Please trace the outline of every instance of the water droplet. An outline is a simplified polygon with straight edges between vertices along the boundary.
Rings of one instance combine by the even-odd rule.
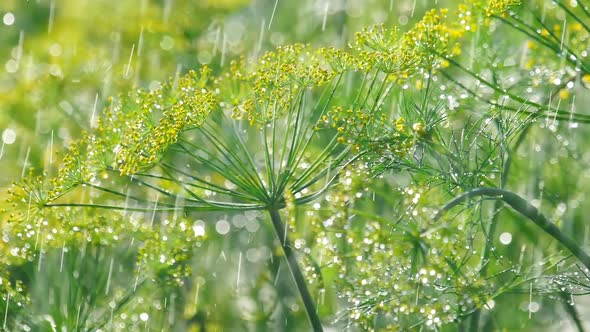
[[[9,145],[14,143],[16,139],[16,134],[15,130],[11,128],[8,128],[4,130],[2,134],[2,142]]]
[[[507,245],[511,243],[512,239],[512,237],[511,233],[505,232],[500,235],[500,242],[505,245]]]
[[[224,235],[228,233],[229,231],[231,226],[230,225],[226,220],[220,220],[216,223],[216,227],[215,225],[216,230],[219,234]]]
[[[61,45],[57,43],[55,43],[50,46],[49,51],[50,55],[54,57],[57,57],[61,55],[63,50],[62,49]]]
[[[205,234],[205,225],[203,221],[199,220],[198,221],[197,220],[193,226],[193,229],[195,237],[204,236]]]
[[[172,37],[168,36],[164,36],[161,42],[160,43],[160,47],[164,50],[169,50],[173,48],[174,44],[174,40]]]
[[[7,61],[5,65],[5,68],[8,73],[15,73],[18,69],[18,62],[16,61],[17,60],[11,59]]]
[[[7,12],[3,17],[3,23],[7,26],[13,25],[15,21],[15,17],[13,13],[9,12]]]

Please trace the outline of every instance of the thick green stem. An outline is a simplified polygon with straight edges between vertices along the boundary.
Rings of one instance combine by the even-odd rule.
[[[498,197],[495,207],[499,208],[502,201],[533,222],[538,226],[568,249],[586,268],[590,269],[590,256],[578,245],[570,238],[560,231],[561,230],[547,219],[539,210],[527,201],[518,195],[507,190],[496,188],[476,188],[457,197],[451,201],[440,210],[435,217],[436,220],[441,217],[443,213],[449,210],[467,200],[479,196],[487,196]],[[470,331],[479,331],[480,311],[476,310],[470,324]],[[498,220],[493,220],[493,227],[492,231],[495,231],[496,221]],[[577,315],[571,315],[576,323]],[[486,256],[484,252],[484,259],[489,256],[489,251]]]
[[[479,331],[479,327],[481,318],[481,310],[479,309],[477,310],[475,310],[471,318],[470,322],[469,331],[474,331],[472,332]]]
[[[457,197],[451,201],[440,210],[435,217],[436,220],[445,212],[460,204],[465,201],[478,196],[483,196],[498,197],[515,210],[530,220],[565,247],[587,268],[590,269],[590,256],[572,239],[566,235],[554,224],[547,219],[537,208],[515,193],[503,189],[495,188],[476,188]]]
[[[270,215],[275,232],[280,242],[286,257],[288,265],[295,282],[305,308],[309,320],[314,332],[324,331],[323,330],[320,319],[316,310],[315,305],[307,286],[306,281],[302,273],[295,253],[292,248],[286,232],[286,228],[281,219],[278,209],[272,208],[268,210]]]

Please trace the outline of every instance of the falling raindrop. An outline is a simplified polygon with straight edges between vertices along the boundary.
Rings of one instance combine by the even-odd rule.
[[[111,279],[113,266],[114,260],[114,258],[111,258],[109,266],[109,270],[106,284],[105,289],[105,295],[108,295],[109,292]]]
[[[10,293],[7,293],[6,304],[4,318],[3,325],[3,329],[6,330],[7,319],[8,315],[8,311],[10,300]]]
[[[242,252],[240,252],[239,255],[238,265],[237,274],[236,284],[236,288],[239,289],[240,279],[241,272],[242,260]]]
[[[56,1],[52,0],[50,4],[49,16],[48,25],[48,33],[51,33],[53,28],[55,12],[55,2]]]
[[[135,48],[135,44],[133,44],[131,49],[128,62],[126,66],[124,77],[125,78],[129,78],[130,71],[131,69],[131,65]],[[164,48],[163,46],[162,48]]]
[[[268,30],[270,30],[274,17],[277,7],[279,0],[276,0],[274,5],[273,9],[269,22],[268,26]]]
[[[329,1],[327,1],[325,7],[323,15],[322,27],[322,31],[325,31],[326,27],[327,19],[329,8]]]

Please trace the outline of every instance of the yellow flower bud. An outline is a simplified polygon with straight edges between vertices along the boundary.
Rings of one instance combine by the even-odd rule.
[[[562,88],[559,92],[559,98],[563,100],[568,99],[570,95],[570,93],[568,89],[566,88]]]
[[[420,136],[424,135],[425,131],[425,127],[423,123],[419,122],[412,124],[412,129],[416,134]]]

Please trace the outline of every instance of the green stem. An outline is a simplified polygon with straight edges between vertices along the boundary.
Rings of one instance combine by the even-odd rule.
[[[484,245],[484,249],[481,262],[480,275],[485,278],[487,274],[488,263],[493,245],[493,239],[495,236],[496,228],[499,217],[499,211],[503,204],[502,199],[496,199],[493,209],[493,215],[487,231],[487,239]],[[505,159],[501,175],[500,184],[500,188],[504,189],[507,183],[510,169],[512,165],[513,156],[518,150],[531,128],[533,123],[529,122],[524,127],[516,140],[512,149],[510,150],[505,139],[503,139],[502,146],[507,155]],[[481,314],[481,310],[477,309],[472,316],[470,330],[475,332],[480,330],[479,327]],[[556,88],[550,95],[544,103],[550,103],[551,99],[557,96],[558,93],[561,89],[566,87],[569,82],[573,82],[577,76],[573,76]]]
[[[481,317],[481,310],[478,309],[474,311],[470,321],[469,331],[471,331],[475,332],[480,330],[479,328]]]
[[[498,197],[515,210],[530,220],[565,247],[587,268],[590,269],[590,256],[572,239],[566,235],[554,224],[547,219],[538,209],[523,198],[512,192],[503,189],[495,188],[487,188],[483,187],[471,190],[453,199],[440,210],[435,217],[435,220],[440,218],[442,214],[465,201],[478,196],[483,196]]]
[[[309,320],[314,332],[319,332],[323,331],[320,319],[316,310],[315,305],[307,286],[306,281],[302,273],[294,251],[293,250],[287,235],[285,226],[282,221],[278,209],[274,208],[270,208],[268,211],[270,215],[275,232],[280,242],[286,257],[288,265],[293,277],[305,308]]]
[[[493,215],[488,228],[486,240],[484,245],[479,274],[485,278],[487,274],[488,262],[493,246],[493,240],[495,236],[499,213],[499,211],[503,204],[502,199],[496,199],[494,203]],[[507,155],[503,167],[500,184],[502,190],[504,188],[507,182],[507,178],[512,162],[512,156],[509,150],[506,146],[503,139],[503,145]],[[481,308],[476,310],[475,310],[472,316],[470,324],[470,331],[476,332],[480,330],[479,328],[481,317]],[[522,132],[516,144],[514,151],[516,151],[526,133],[531,126],[527,126]]]
[[[578,331],[581,332],[585,332],[584,327],[581,319],[574,305],[569,303],[570,299],[568,295],[564,292],[560,292],[560,297],[562,298],[565,311],[570,315],[575,324]]]

